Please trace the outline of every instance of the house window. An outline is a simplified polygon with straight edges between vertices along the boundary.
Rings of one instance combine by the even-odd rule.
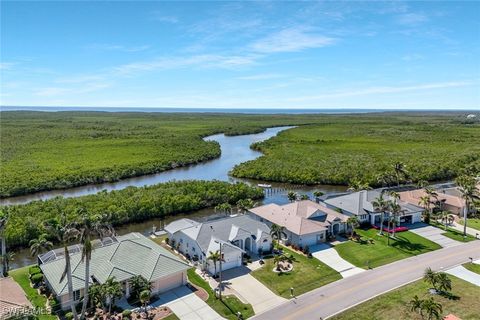
[[[187,241],[186,245],[187,249],[189,247],[189,243]]]
[[[192,251],[195,252],[195,247],[192,247]]]
[[[180,241],[178,242],[183,243],[183,238],[180,238]]]
[[[80,290],[75,290],[73,293],[73,300],[76,301],[80,300]]]

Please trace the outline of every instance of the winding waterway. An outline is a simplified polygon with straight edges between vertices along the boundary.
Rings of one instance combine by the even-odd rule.
[[[243,162],[255,159],[263,154],[250,148],[251,143],[263,141],[275,136],[280,132],[293,127],[276,127],[267,129],[261,133],[236,136],[226,136],[222,133],[203,138],[209,141],[217,141],[221,148],[221,157],[202,163],[181,167],[155,174],[147,175],[126,179],[116,182],[90,185],[60,190],[47,191],[18,197],[7,198],[0,201],[0,205],[22,204],[37,200],[44,200],[58,196],[69,197],[75,197],[97,193],[103,190],[119,190],[131,186],[140,187],[175,180],[203,180],[242,181],[253,184],[261,183],[258,181],[233,178],[228,174],[234,166]],[[265,192],[265,197],[260,203],[284,203],[288,202],[286,194],[290,189],[300,193],[312,196],[312,191],[319,190],[325,192],[333,192],[344,191],[345,187],[337,186],[321,185],[313,187],[293,185],[282,183],[271,183],[273,187]],[[116,228],[117,234],[125,234],[131,232],[140,232],[146,234],[150,233],[154,227],[160,227],[160,218],[154,218],[143,222],[127,224]],[[12,269],[35,263],[35,259],[31,257],[28,249],[19,249],[15,255],[15,260],[11,263]],[[189,218],[200,221],[214,219],[220,215],[210,208],[188,214]],[[187,215],[177,215],[165,218],[165,224],[184,217]]]

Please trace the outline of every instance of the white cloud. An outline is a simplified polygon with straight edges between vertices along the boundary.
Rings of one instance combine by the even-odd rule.
[[[254,64],[259,57],[255,55],[248,55],[240,56],[242,55],[233,56],[204,54],[206,55],[197,55],[182,57],[163,57],[148,61],[135,62],[114,67],[112,70],[114,74],[123,75],[133,75],[140,72],[144,72],[156,70],[190,67],[196,66],[202,68],[214,67],[227,68],[233,68],[241,66],[250,65]]]
[[[0,70],[8,70],[10,69],[15,65],[17,64],[13,62],[0,62]]]
[[[284,76],[280,74],[267,73],[265,74],[257,74],[245,76],[237,77],[237,79],[242,80],[264,80],[275,79],[284,77]]]
[[[77,87],[49,87],[41,88],[34,90],[34,95],[45,97],[55,97],[65,95],[67,94],[71,95],[78,94],[83,94],[103,89],[110,87],[111,85],[107,83],[95,83]]]
[[[417,25],[423,23],[429,20],[427,16],[423,14],[417,13],[406,13],[404,14],[398,15],[396,19],[396,22],[402,25],[408,25],[406,26]]]
[[[115,51],[128,52],[130,53],[143,51],[149,49],[150,47],[149,45],[131,46],[120,45],[114,44],[92,44],[85,47],[88,49],[107,51]]]
[[[295,52],[307,49],[323,47],[331,45],[335,43],[337,39],[309,32],[303,27],[295,27],[286,29],[268,36],[262,39],[255,41],[250,47],[253,51],[263,53],[290,52]]]
[[[289,101],[299,101],[314,100],[349,97],[354,96],[373,95],[393,93],[399,93],[413,91],[417,91],[437,89],[457,87],[463,87],[472,85],[474,83],[467,81],[458,81],[456,82],[448,82],[436,83],[422,84],[407,86],[389,86],[371,87],[359,89],[355,89],[345,90],[329,93],[311,96],[307,96],[297,97],[289,99]]]
[[[416,53],[412,54],[403,55],[402,60],[407,61],[412,61],[423,60],[425,58],[424,56],[420,54],[415,54]]]
[[[154,17],[153,19],[157,21],[168,23],[175,24],[179,22],[179,20],[178,18],[174,16],[170,16],[162,15],[161,14],[157,12],[158,13],[154,13]]]

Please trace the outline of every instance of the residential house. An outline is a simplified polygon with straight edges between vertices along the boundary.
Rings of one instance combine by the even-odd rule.
[[[454,214],[459,215],[463,214],[463,210],[465,209],[465,200],[461,196],[459,191],[455,188],[448,188],[444,189],[436,190],[437,194],[436,198],[432,198],[432,202],[437,205],[443,210],[447,210]],[[422,197],[427,196],[427,194],[424,189],[417,189],[413,190],[400,192],[400,199],[405,202],[415,205],[419,205]]]
[[[269,204],[250,209],[249,214],[256,219],[262,222],[268,223],[270,225],[275,224],[284,227],[287,238],[285,241],[302,247],[309,246],[324,242],[327,240],[328,235],[335,235],[341,233],[345,233],[347,230],[346,221],[349,217],[344,215],[321,204],[308,200],[303,200],[283,205],[273,204]]]
[[[328,206],[333,209],[341,210],[343,214],[345,214],[349,216],[356,215],[360,222],[375,225],[380,224],[382,213],[375,210],[373,203],[382,193],[385,200],[392,200],[394,199],[381,189],[376,189],[374,190],[368,190],[338,195],[328,196],[322,201]],[[401,209],[401,213],[399,217],[399,223],[405,223],[409,224],[422,221],[421,220],[422,213],[424,209],[422,207],[404,201],[400,199],[398,203]]]
[[[103,284],[108,278],[113,277],[121,283],[124,294],[127,298],[130,294],[130,287],[129,280],[134,276],[141,275],[151,283],[153,294],[161,293],[186,284],[187,280],[186,273],[190,266],[164,248],[139,233],[130,233],[126,235],[104,239],[95,243],[90,263],[90,284],[98,283]],[[68,287],[66,278],[60,281],[61,276],[65,267],[65,260],[62,247],[39,256],[39,262],[45,278],[46,283],[60,302],[62,309],[67,309],[69,305]],[[72,277],[73,281],[74,300],[77,304],[84,295],[85,266],[81,259],[81,251],[79,246],[70,247]]]
[[[213,274],[218,271],[220,262],[219,261],[215,267],[214,262],[208,259],[211,254],[221,250],[223,258],[222,261],[222,270],[225,270],[236,267],[241,266],[243,261],[242,257],[244,253],[251,254],[256,254],[260,251],[265,252],[269,252],[272,244],[269,227],[264,223],[257,221],[246,215],[237,215],[201,223],[188,219],[181,219],[168,224],[164,229],[168,234],[170,244],[189,259],[199,264],[203,269],[208,271]]]

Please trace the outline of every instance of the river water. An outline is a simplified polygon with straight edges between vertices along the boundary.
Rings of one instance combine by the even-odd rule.
[[[243,162],[255,159],[263,154],[250,148],[251,143],[262,141],[277,135],[280,132],[293,127],[277,127],[268,129],[262,133],[236,136],[227,136],[220,134],[209,136],[203,139],[218,142],[221,148],[221,157],[198,164],[177,168],[160,173],[125,179],[117,182],[89,185],[61,190],[54,190],[16,197],[2,199],[0,205],[21,204],[37,200],[44,200],[58,196],[69,197],[75,197],[97,193],[103,190],[107,191],[124,189],[129,186],[145,186],[175,180],[217,180],[234,182],[241,181],[253,184],[262,183],[259,181],[233,178],[227,174],[234,166]],[[326,193],[344,191],[346,187],[325,185],[311,186],[303,186],[280,183],[270,183],[273,187],[265,191],[265,198],[258,204],[265,204],[274,202],[280,204],[289,202],[286,196],[288,191],[292,190],[301,194],[307,194],[311,196],[314,191],[319,190]],[[117,234],[125,234],[131,232],[140,232],[148,235],[154,227],[160,227],[160,218],[155,218],[146,221],[124,225],[116,228]],[[12,268],[16,268],[34,263],[35,259],[31,257],[28,249],[21,249],[16,251],[14,260],[11,264]],[[222,216],[209,208],[188,214],[189,218],[200,221],[210,220]],[[177,215],[164,218],[166,223],[188,216],[186,215]]]

